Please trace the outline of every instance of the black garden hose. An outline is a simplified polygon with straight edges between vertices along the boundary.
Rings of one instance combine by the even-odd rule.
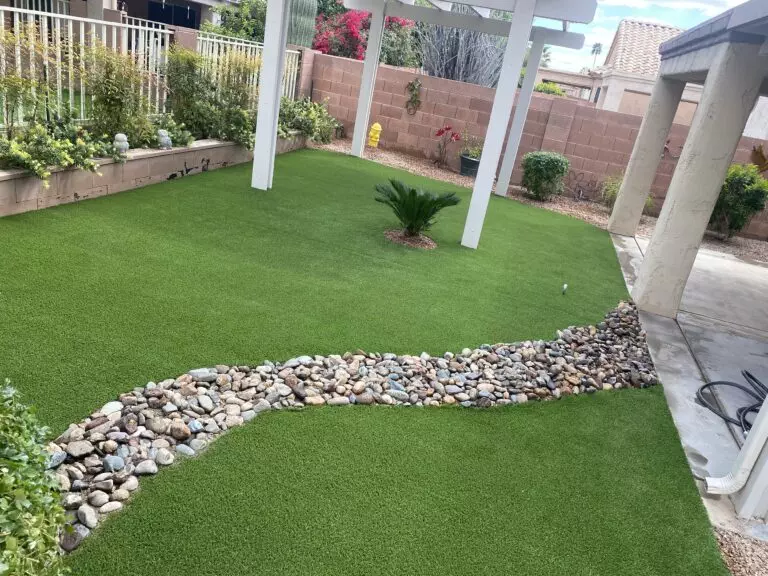
[[[747,385],[737,383],[728,381],[715,381],[703,385],[697,390],[696,397],[698,402],[705,407],[727,422],[740,427],[745,435],[748,433],[752,426],[752,422],[748,420],[747,416],[751,414],[757,414],[768,394],[768,388],[763,383],[747,370],[742,370],[741,373],[747,382]],[[742,406],[737,409],[735,418],[728,415],[721,411],[718,406],[706,398],[703,393],[707,389],[712,388],[717,386],[726,386],[736,388],[742,391],[751,397],[755,399],[755,402],[746,406]]]

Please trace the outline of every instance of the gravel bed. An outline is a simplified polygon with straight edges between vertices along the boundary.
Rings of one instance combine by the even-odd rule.
[[[433,179],[471,188],[474,182],[474,178],[462,176],[447,169],[438,168],[431,160],[391,150],[366,148],[366,158],[385,165],[401,169]],[[521,189],[516,189],[511,195],[515,200],[559,213],[566,214],[588,222],[598,227],[606,229],[610,213],[606,207],[599,203],[579,200],[564,196],[556,197],[546,202],[536,201],[526,197]],[[737,237],[727,241],[722,241],[715,238],[705,237],[702,242],[703,247],[714,251],[733,255],[737,257],[760,262],[768,262],[768,242],[759,240]],[[643,215],[636,235],[650,238],[656,225],[657,218]],[[348,153],[351,148],[351,139],[336,140],[329,145],[312,145],[317,148],[339,152]]]
[[[721,528],[716,528],[715,531],[720,548],[726,563],[733,576],[768,576],[768,542],[750,538],[735,532]]]
[[[433,358],[425,352],[418,356],[358,352],[327,356],[300,356],[282,363],[264,362],[257,366],[216,366],[191,370],[186,374],[133,389],[69,428],[48,445],[49,463],[61,487],[63,507],[69,512],[68,528],[61,531],[60,544],[64,553],[74,550],[110,514],[119,511],[139,487],[140,478],[157,474],[161,468],[172,465],[179,457],[194,457],[228,429],[241,426],[266,411],[321,406],[372,405],[494,407],[630,387],[645,388],[658,382],[634,304],[622,303],[595,326],[572,327],[558,332],[554,340],[490,345]]]

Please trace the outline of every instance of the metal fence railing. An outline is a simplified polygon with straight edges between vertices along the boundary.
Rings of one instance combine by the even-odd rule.
[[[204,64],[215,79],[220,72],[221,67],[227,55],[233,53],[245,55],[252,58],[261,59],[263,48],[263,43],[207,32],[199,32],[197,40],[197,50],[203,58]],[[282,81],[282,95],[289,98],[295,98],[296,88],[300,66],[300,52],[293,50],[286,50],[285,70]],[[249,88],[255,100],[258,94],[259,72],[254,72],[248,80]]]
[[[166,90],[165,69],[174,32],[164,24],[124,15],[121,23],[69,16],[67,0],[13,0],[18,4],[41,6],[44,10],[0,6],[0,76],[7,78],[15,75],[32,86],[32,95],[45,89],[47,109],[61,113],[69,108],[75,119],[90,120],[92,91],[89,87],[88,76],[94,64],[94,48],[100,47],[133,57],[144,80],[139,85],[139,90],[147,99],[151,113],[165,112]],[[204,65],[215,81],[231,71],[233,55],[248,56],[248,74],[236,77],[236,82],[244,82],[248,87],[250,105],[255,105],[258,99],[259,73],[263,44],[257,42],[200,31],[197,40],[197,50],[202,57]],[[291,98],[295,97],[300,69],[300,52],[287,49],[281,95]],[[21,103],[15,117],[18,122],[28,116]],[[3,109],[2,124],[8,123],[6,105]],[[40,98],[32,98],[39,111]]]
[[[99,46],[133,56],[144,79],[139,88],[148,101],[151,113],[159,113],[164,110],[165,96],[164,70],[166,61],[166,50],[171,44],[172,31],[93,19],[75,17],[64,14],[0,6],[0,75],[13,74],[31,83],[33,92],[44,87],[50,99],[47,103],[51,108],[60,112],[68,107],[77,119],[89,119],[90,97],[87,77],[92,61],[92,49]],[[24,117],[24,111],[20,110],[19,119]],[[4,110],[3,124],[7,121]]]

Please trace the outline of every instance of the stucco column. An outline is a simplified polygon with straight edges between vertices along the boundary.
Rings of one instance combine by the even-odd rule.
[[[534,40],[529,53],[525,77],[518,97],[517,104],[510,129],[505,152],[498,178],[495,193],[501,196],[506,196],[511,179],[524,127],[537,78],[537,73],[543,52],[544,44],[543,40]]]
[[[760,45],[740,44],[728,44],[721,47],[715,57],[708,74],[700,102],[666,197],[660,216],[633,289],[632,295],[640,309],[672,318],[676,316],[685,286],[696,256],[697,251],[748,118],[759,94],[760,85],[767,70],[768,56],[760,56]]]
[[[633,236],[640,221],[643,209],[657,171],[667,138],[685,87],[685,82],[659,77],[654,86],[648,109],[644,116],[638,136],[617,198],[608,225],[609,231],[620,235]]]

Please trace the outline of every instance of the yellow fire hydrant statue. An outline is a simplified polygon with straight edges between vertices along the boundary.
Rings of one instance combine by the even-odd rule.
[[[371,126],[369,133],[368,142],[368,146],[375,148],[377,148],[379,141],[382,128],[380,124],[377,122]]]

